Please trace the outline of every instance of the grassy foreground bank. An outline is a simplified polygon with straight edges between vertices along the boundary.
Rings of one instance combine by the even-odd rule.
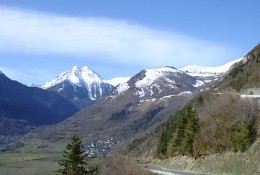
[[[153,163],[158,164],[171,169],[182,171],[189,171],[206,173],[211,174],[230,174],[235,175],[240,174],[247,175],[245,174],[252,175],[260,175],[260,139],[258,139],[251,147],[248,151],[244,153],[240,152],[235,153],[233,152],[228,152],[221,154],[216,154],[204,157],[205,158],[198,158],[195,160],[194,158],[187,156],[180,156],[164,160],[155,159]]]

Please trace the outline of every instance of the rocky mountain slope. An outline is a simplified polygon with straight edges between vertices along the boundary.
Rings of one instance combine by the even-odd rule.
[[[48,124],[54,124],[58,122],[62,121],[77,112],[78,110],[73,104],[56,94],[51,92],[45,91],[39,88],[28,87],[16,81],[10,79],[1,72],[0,75],[0,124],[0,128],[1,134],[5,133],[10,135],[11,134],[22,133],[27,131],[32,126],[38,126]]]
[[[61,74],[55,79],[41,86],[41,88],[42,88],[49,91],[54,92],[69,100],[79,108],[81,109],[88,106],[98,100],[102,97],[110,92],[114,87],[113,85],[109,84],[102,79],[99,75],[92,70],[86,66],[82,68],[82,69],[75,66],[74,66],[71,71],[68,71]]]
[[[252,88],[250,89],[259,88],[260,86],[260,44],[258,44],[255,48],[250,51],[242,60],[231,67],[227,74],[223,79],[218,85],[221,89],[225,89],[234,90],[238,92],[246,91],[246,90]]]

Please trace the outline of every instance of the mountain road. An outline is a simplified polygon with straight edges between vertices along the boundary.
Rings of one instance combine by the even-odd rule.
[[[147,170],[148,169],[152,172],[157,174],[166,175],[209,175],[207,174],[198,173],[192,172],[188,172],[178,171],[167,169],[159,165],[153,164],[148,164],[147,166]]]

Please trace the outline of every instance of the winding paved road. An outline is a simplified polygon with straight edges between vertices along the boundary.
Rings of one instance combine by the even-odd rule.
[[[148,164],[147,167],[150,171],[158,174],[167,175],[206,175],[208,174],[195,173],[187,172],[183,172],[171,170],[161,167],[163,166],[152,164]]]

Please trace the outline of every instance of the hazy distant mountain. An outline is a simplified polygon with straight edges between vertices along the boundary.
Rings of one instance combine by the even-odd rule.
[[[194,65],[190,65],[183,67],[185,68],[178,69],[182,71],[183,71],[191,76],[198,78],[206,83],[212,84],[214,81],[218,80],[229,70],[232,65],[240,61],[243,58],[241,58],[229,62],[221,66],[209,67]]]
[[[113,85],[109,84],[102,79],[99,75],[92,70],[86,66],[82,68],[82,69],[75,66],[74,66],[71,71],[68,71],[61,74],[58,77],[51,81],[44,84],[41,88],[54,92],[60,95],[69,100],[73,103],[79,108],[83,108],[88,106],[105,95],[107,94],[114,88]]]
[[[117,78],[113,78],[110,80],[105,80],[105,83],[106,81],[109,85],[110,84],[114,86],[118,86],[116,85],[122,84],[128,81],[131,77],[115,77]]]
[[[1,72],[0,75],[0,126],[1,133],[5,133],[9,134],[16,133],[20,133],[26,131],[26,126],[38,126],[48,124],[53,124],[62,121],[73,114],[79,110],[70,102],[65,99],[54,93],[43,90],[39,88],[33,87],[28,87],[16,81],[10,79]]]
[[[243,59],[241,58],[229,62],[221,66],[209,67],[194,65],[185,66],[184,68],[179,69],[189,74],[190,75],[195,76],[200,74],[206,76],[211,76],[213,74],[223,74],[234,64]]]

